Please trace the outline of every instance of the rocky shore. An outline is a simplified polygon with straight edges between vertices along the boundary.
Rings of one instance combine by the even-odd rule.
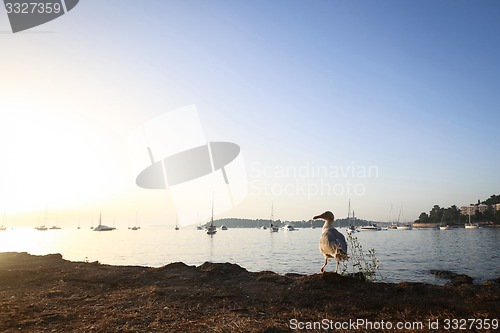
[[[377,331],[385,331],[380,325],[421,322],[422,326],[407,327],[404,332],[445,331],[445,320],[477,319],[484,320],[500,319],[500,286],[494,282],[484,285],[473,285],[466,282],[439,286],[417,283],[372,283],[331,273],[305,275],[291,274],[281,275],[271,272],[249,272],[238,265],[225,263],[205,263],[198,267],[175,263],[158,268],[131,266],[112,266],[95,263],[71,262],[62,259],[61,255],[34,256],[24,253],[0,253],[0,332],[287,332],[302,328],[317,331],[324,329],[342,332],[362,332],[375,331],[373,325],[379,325]],[[465,331],[493,332],[493,329],[479,329],[475,326]],[[436,323],[439,327],[430,327]]]

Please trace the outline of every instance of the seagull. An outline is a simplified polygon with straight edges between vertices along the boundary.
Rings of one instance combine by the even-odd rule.
[[[324,274],[324,269],[327,264],[329,258],[333,258],[337,260],[336,268],[335,272],[337,273],[340,260],[348,260],[347,249],[347,244],[344,235],[337,231],[333,225],[334,219],[334,215],[331,211],[327,211],[322,214],[312,218],[315,219],[324,219],[325,221],[322,230],[322,235],[320,239],[319,246],[320,251],[325,257],[325,261],[323,266],[321,267],[320,272]]]

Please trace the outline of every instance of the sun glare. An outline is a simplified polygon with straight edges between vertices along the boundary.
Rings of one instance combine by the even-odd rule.
[[[0,199],[4,206],[3,209],[12,212],[25,212],[43,209],[48,205],[52,208],[62,209],[93,201],[106,191],[106,187],[110,187],[110,176],[114,167],[112,155],[106,153],[102,143],[103,137],[95,134],[92,128],[88,128],[68,117],[59,117],[49,113],[32,113],[28,114],[19,113],[9,116],[2,115],[2,124],[0,130],[0,149],[4,163],[0,163]]]

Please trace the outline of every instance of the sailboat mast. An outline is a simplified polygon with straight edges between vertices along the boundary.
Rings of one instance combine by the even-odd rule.
[[[48,215],[48,208],[46,204],[46,206],[44,220],[45,226],[47,225]]]
[[[207,234],[211,235],[211,236],[215,234],[217,231],[214,225],[213,225],[214,207],[214,195],[213,193],[212,204],[212,211],[210,225],[207,229]]]
[[[273,226],[274,214],[274,202],[273,200],[271,210],[270,220],[270,224],[271,228]]]
[[[401,205],[400,211],[398,217],[398,225],[399,223],[401,218],[403,206],[403,202]]]
[[[211,222],[211,226],[213,226],[213,222],[214,206],[214,195],[213,193],[212,207]]]
[[[347,220],[348,226],[352,226],[351,215],[351,207],[350,200],[349,198],[348,207],[348,215]]]

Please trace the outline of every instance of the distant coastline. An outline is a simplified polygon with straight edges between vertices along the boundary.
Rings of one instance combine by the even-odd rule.
[[[412,224],[413,228],[422,229],[434,229],[439,227],[439,223],[414,223]],[[495,224],[491,222],[480,222],[477,224],[481,227],[490,228],[500,228],[500,225]],[[450,224],[450,228],[451,227],[463,228],[465,226],[462,224],[457,224]]]
[[[311,227],[320,228],[324,225],[324,220],[304,220],[298,221],[282,220],[256,219],[234,218],[225,218],[223,219],[214,220],[214,224],[218,227],[224,225],[230,228],[259,228],[263,226],[269,227],[272,221],[274,226],[282,227],[286,225],[290,225],[296,228],[309,228]],[[359,226],[369,225],[373,223],[382,225],[390,223],[388,222],[384,222],[370,221],[362,219],[355,219],[355,225]],[[347,218],[335,219],[335,227],[348,227],[353,221]],[[208,226],[208,222],[202,226]]]
[[[441,207],[435,204],[429,212],[430,213],[422,212],[417,220],[414,221],[414,225],[434,224],[439,225],[448,225],[452,226],[457,225],[463,225],[466,223],[476,223],[483,226],[491,226],[495,225],[500,226],[500,195],[492,195],[487,199],[482,202],[479,198],[476,203],[460,207],[453,205],[447,208]]]
[[[269,227],[271,222],[269,219],[256,219],[234,218],[226,218],[214,220],[214,224],[217,228],[223,225],[229,228],[254,228]],[[322,220],[295,221],[289,220],[274,220],[272,222],[274,226],[282,227],[289,224],[295,228],[322,228],[323,224]],[[377,221],[373,221],[361,219],[355,219],[355,226],[365,226],[373,224],[385,228],[395,224],[395,222]],[[430,222],[432,223],[419,223],[418,220],[412,223],[413,228],[422,229],[430,228],[431,230],[439,227],[440,223]],[[349,226],[352,221],[347,218],[335,220],[335,226],[339,228],[344,228]],[[500,225],[494,223],[489,221],[484,222],[478,222],[480,227],[491,228],[498,228]],[[446,222],[452,227],[463,228],[463,224],[460,220],[456,222]],[[202,225],[204,228],[210,224],[208,223]],[[405,224],[401,222],[400,225]]]

